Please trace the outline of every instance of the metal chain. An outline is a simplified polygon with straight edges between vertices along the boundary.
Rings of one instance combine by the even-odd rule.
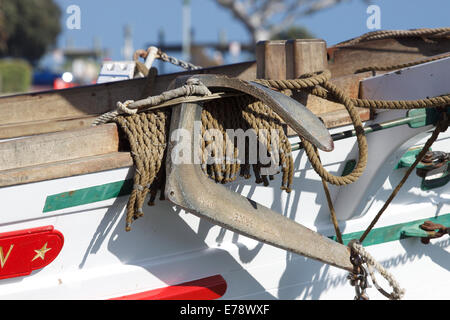
[[[197,70],[203,68],[190,63],[176,58],[172,56],[170,56],[158,49],[158,53],[157,58],[158,58],[166,62],[168,62],[174,65],[179,66],[187,70]]]
[[[355,300],[370,300],[365,290],[369,287],[368,280],[368,276],[367,272],[363,266],[366,262],[362,256],[353,248],[353,243],[357,240],[353,240],[347,245],[350,247],[351,251],[350,261],[354,267],[353,270],[346,278],[350,280],[350,284],[355,287]]]
[[[202,67],[193,64],[174,57],[169,55],[158,48],[152,46],[145,50],[142,49],[136,50],[133,56],[134,61],[137,63],[137,67],[144,76],[148,71],[149,67],[140,62],[139,58],[147,59],[149,56],[149,54],[153,54],[153,59],[159,59],[163,61],[168,62],[174,65],[179,66],[188,71],[202,69]]]
[[[348,245],[351,250],[351,262],[354,266],[354,271],[347,277],[351,280],[351,285],[355,287],[356,295],[355,299],[368,299],[368,297],[365,293],[365,289],[369,287],[367,280],[367,272],[362,265],[366,264],[373,282],[378,291],[391,300],[399,300],[403,297],[405,290],[401,288],[399,284],[389,272],[369,254],[357,240],[351,240]],[[376,269],[389,283],[393,289],[393,293],[389,293],[380,287],[376,281],[372,267]]]

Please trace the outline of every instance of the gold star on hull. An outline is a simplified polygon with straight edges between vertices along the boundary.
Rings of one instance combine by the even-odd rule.
[[[44,246],[40,249],[38,250],[33,250],[37,253],[36,254],[32,260],[33,261],[38,258],[42,258],[40,259],[44,260],[46,252],[47,252],[52,249],[47,247],[48,242],[46,242]]]

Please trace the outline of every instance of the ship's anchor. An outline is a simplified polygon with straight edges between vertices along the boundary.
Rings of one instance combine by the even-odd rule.
[[[201,169],[201,160],[195,157],[196,152],[191,152],[190,163],[173,161],[173,152],[176,144],[171,140],[168,147],[166,169],[167,175],[165,193],[166,199],[183,208],[187,211],[226,228],[257,240],[349,271],[353,271],[353,266],[350,260],[350,252],[349,248],[303,226],[290,219],[230,190],[208,178]],[[255,83],[213,75],[196,75],[190,78],[196,78],[211,91],[218,90],[231,90],[250,95],[258,99],[274,110],[283,120],[301,136],[323,150],[331,151],[333,147],[333,142],[326,128],[320,120],[304,106],[296,101],[282,94]],[[201,121],[202,105],[198,103],[182,103],[173,107],[171,120],[170,133],[171,138],[176,129],[189,133],[186,141],[181,142],[189,144],[192,150],[197,150],[201,147],[196,142],[194,126],[195,121]],[[175,87],[183,85],[189,77],[181,77],[176,80]]]

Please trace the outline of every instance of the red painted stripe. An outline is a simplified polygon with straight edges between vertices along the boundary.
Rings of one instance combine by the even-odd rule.
[[[212,300],[217,299],[223,296],[227,288],[227,284],[224,278],[220,275],[216,275],[209,277],[200,279],[180,284],[157,289],[110,299],[113,300]]]

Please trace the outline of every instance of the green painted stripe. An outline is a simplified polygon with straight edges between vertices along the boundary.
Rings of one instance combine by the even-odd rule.
[[[412,235],[411,230],[417,230],[417,236],[421,235],[425,235],[425,233],[420,233],[421,229],[419,227],[422,223],[428,220],[446,226],[450,226],[450,214],[446,214],[441,216],[424,219],[383,227],[373,229],[368,235],[363,242],[363,245],[366,246],[374,245],[398,240],[408,238],[407,233]],[[345,245],[347,245],[350,240],[355,239],[359,239],[364,231],[360,231],[362,232],[357,232],[345,234],[342,237]],[[336,236],[330,236],[330,238],[336,241]]]
[[[96,202],[114,198],[130,194],[133,184],[133,180],[125,180],[72,191],[51,195],[47,197],[43,211],[44,213]],[[362,243],[367,246],[403,239],[409,237],[405,234],[422,234],[419,225],[427,220],[447,226],[450,226],[450,214],[441,215],[441,216],[424,219],[383,227],[373,229]],[[349,233],[343,235],[344,244],[348,244],[351,239],[359,239],[363,231],[360,232]],[[335,235],[328,237],[336,241]],[[413,232],[415,229],[417,233]]]
[[[423,148],[421,147],[417,147],[407,150],[405,153],[400,159],[397,165],[396,165],[394,169],[407,168],[411,167],[416,160],[417,155],[421,152]],[[417,168],[421,168],[426,167],[422,164],[420,163],[415,167]],[[429,150],[432,151],[431,147]]]
[[[44,213],[91,203],[114,198],[130,194],[133,186],[133,180],[125,180],[81,189],[62,193],[48,196],[45,203],[43,210]]]

